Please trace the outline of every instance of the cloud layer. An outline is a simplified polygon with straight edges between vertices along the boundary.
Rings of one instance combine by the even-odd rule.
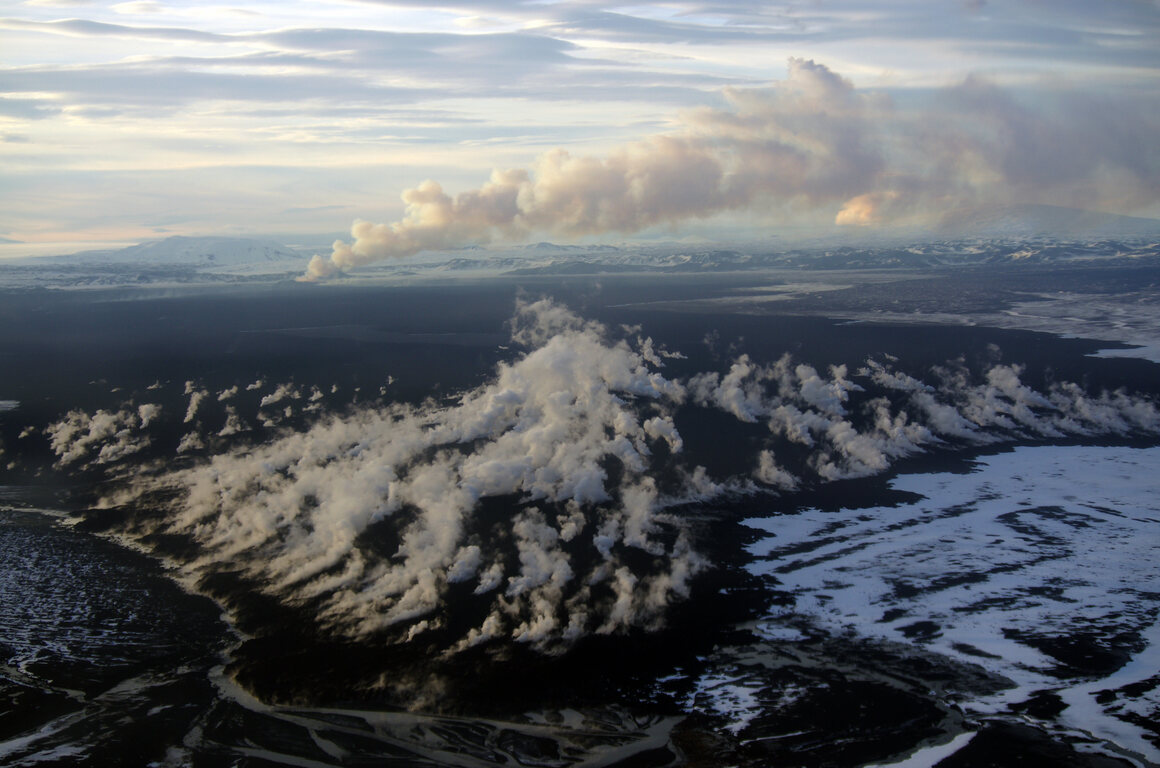
[[[685,2],[628,6],[580,0],[478,3],[314,3],[247,3],[229,8],[175,4],[29,2],[13,5],[0,23],[7,44],[0,74],[0,163],[12,203],[0,215],[0,237],[144,237],[157,232],[328,232],[359,215],[397,220],[397,191],[430,176],[455,192],[477,186],[491,167],[532,169],[530,158],[552,146],[604,160],[636,137],[680,133],[680,112],[721,104],[722,88],[759,89],[788,77],[786,58],[826,62],[856,83],[859,94],[889,95],[897,113],[863,137],[874,149],[884,128],[904,150],[921,134],[945,147],[919,167],[889,156],[883,168],[903,177],[931,177],[965,163],[973,182],[985,181],[996,163],[1013,174],[1029,170],[1033,185],[1018,189],[1019,197],[1044,194],[1043,175],[1062,172],[1071,179],[1050,202],[1074,198],[1114,212],[1159,211],[1118,162],[1107,174],[1109,147],[1141,160],[1141,178],[1155,169],[1148,138],[1155,134],[1160,9],[1150,2],[948,3],[933,15],[925,3],[790,2],[774,6]],[[908,195],[904,178],[898,184],[865,186],[839,200],[827,184],[818,220],[853,222],[893,219],[891,194]],[[948,104],[945,89],[965,82],[976,92]],[[803,221],[801,205],[779,212],[780,223]],[[1000,90],[1000,98],[979,88],[975,73]],[[978,141],[992,151],[977,169]],[[800,192],[816,197],[816,184]]]

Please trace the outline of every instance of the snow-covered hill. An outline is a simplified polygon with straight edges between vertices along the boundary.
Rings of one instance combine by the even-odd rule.
[[[1024,204],[1011,206],[992,206],[953,212],[944,219],[941,229],[946,235],[984,237],[1026,237],[1031,236],[1101,238],[1147,237],[1160,235],[1160,219],[1125,216],[1057,206]]]
[[[92,251],[59,258],[69,263],[102,264],[119,264],[148,266],[238,267],[279,262],[305,262],[305,257],[274,241],[227,237],[196,237],[174,236],[162,240],[148,241],[116,251]]]

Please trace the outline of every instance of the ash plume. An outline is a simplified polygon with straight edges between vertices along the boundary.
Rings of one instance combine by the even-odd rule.
[[[979,76],[940,91],[927,107],[899,107],[888,94],[862,91],[821,63],[790,58],[787,78],[764,87],[723,89],[724,107],[695,109],[679,116],[677,130],[624,145],[603,157],[579,156],[557,148],[538,157],[530,168],[495,170],[482,186],[453,196],[431,179],[403,192],[404,218],[385,225],[358,219],[351,228],[352,241],[335,240],[330,256],[314,255],[302,280],[320,280],[373,262],[502,238],[520,239],[534,232],[569,237],[608,233],[631,234],[659,225],[673,226],[726,212],[763,210],[777,218],[845,226],[932,225],[964,208],[997,203],[1049,203],[1099,209],[1140,210],[1160,202],[1160,153],[1152,140],[1160,128],[1156,113],[1143,105],[1103,101],[1059,88],[1032,104]],[[1105,114],[1117,114],[1116,136],[1109,138]]]

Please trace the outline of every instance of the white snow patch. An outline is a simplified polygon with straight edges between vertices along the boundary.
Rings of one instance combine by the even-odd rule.
[[[763,686],[752,682],[747,684],[743,676],[736,677],[720,673],[708,673],[699,678],[690,697],[689,707],[707,711],[726,718],[732,721],[724,728],[736,736],[742,731],[763,711],[764,707],[756,695]]]
[[[905,505],[827,512],[816,509],[746,521],[747,525],[770,534],[748,547],[755,558],[749,570],[774,576],[797,597],[796,609],[834,631],[853,629],[860,634],[923,644],[925,648],[983,666],[1014,681],[1015,687],[970,705],[977,714],[998,713],[1042,690],[1056,690],[1069,707],[1062,722],[1157,762],[1160,752],[1143,738],[1140,730],[1095,702],[1095,693],[1149,678],[1160,666],[1160,632],[1154,595],[1160,588],[1160,448],[1082,447],[1027,447],[979,459],[972,473],[900,475],[890,483],[895,490],[920,494],[922,499]],[[1025,642],[1029,637],[1066,638],[1080,632],[1099,632],[1103,626],[1109,633],[1137,633],[1147,648],[1109,677],[1061,679],[1051,674],[1058,662]],[[1141,709],[1149,718],[1160,710],[1159,691],[1116,706]]]
[[[928,747],[920,750],[912,755],[897,762],[872,764],[865,766],[865,768],[931,768],[943,760],[965,747],[975,736],[975,732],[966,732],[957,735],[949,742]]]

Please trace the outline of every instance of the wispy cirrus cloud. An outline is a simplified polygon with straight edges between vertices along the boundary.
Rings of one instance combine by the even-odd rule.
[[[228,41],[226,37],[218,34],[192,29],[176,27],[145,27],[131,26],[84,19],[69,19],[49,21],[35,21],[10,18],[0,19],[0,28],[75,37],[111,37],[153,39],[219,43]]]
[[[548,145],[600,156],[643,136],[680,130],[688,124],[681,112],[720,105],[723,88],[751,88],[786,79],[788,58],[813,59],[848,78],[858,91],[892,98],[899,113],[919,114],[931,136],[961,115],[945,94],[976,77],[1019,102],[1013,110],[978,92],[972,97],[1011,125],[1058,113],[1060,99],[1088,100],[1091,113],[1117,114],[1109,132],[1131,151],[1158,111],[1152,88],[1159,66],[1160,9],[1144,2],[1011,4],[949,2],[940,14],[921,3],[790,2],[776,6],[695,1],[629,7],[589,1],[467,3],[370,2],[172,6],[161,2],[89,3],[37,0],[15,6],[0,23],[6,38],[0,73],[0,130],[31,139],[1,152],[6,172],[20,174],[51,167],[62,176],[102,168],[172,170],[210,166],[337,170],[325,186],[375,218],[405,213],[396,193],[426,178],[439,178],[449,188],[470,189],[494,167],[527,167]],[[0,229],[12,233],[76,226],[19,202],[0,219]],[[346,182],[358,164],[383,169],[376,203]],[[133,207],[105,184],[91,201],[115,220]],[[881,196],[851,205],[849,218],[870,218],[889,201]],[[240,205],[252,214],[227,226],[261,226],[260,194]],[[1138,198],[1134,191],[1106,203],[1127,213]],[[389,169],[425,165],[412,176],[388,179]],[[1089,132],[1049,133],[1068,147]],[[334,225],[305,219],[301,225],[330,231]],[[1012,145],[1027,144],[1017,129]],[[1046,170],[1032,152],[1036,172]],[[432,116],[416,122],[408,114]]]

